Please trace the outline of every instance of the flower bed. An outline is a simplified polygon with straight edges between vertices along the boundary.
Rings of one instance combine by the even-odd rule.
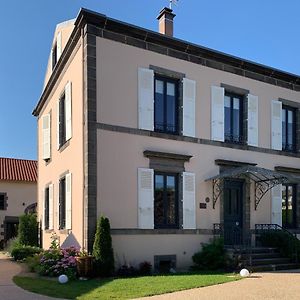
[[[75,257],[79,255],[79,249],[74,247],[71,247],[63,249],[57,248],[59,249],[53,249],[45,250],[40,258],[40,262],[38,268],[38,272],[40,275],[51,276],[58,276],[62,274],[66,275],[71,279],[76,278],[76,259]]]

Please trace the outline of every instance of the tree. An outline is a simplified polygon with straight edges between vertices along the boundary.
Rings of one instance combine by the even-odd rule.
[[[92,253],[95,258],[96,272],[99,275],[103,275],[108,276],[112,274],[114,270],[114,257],[112,245],[112,241],[110,231],[110,223],[108,218],[101,216],[98,221],[95,236],[93,247],[93,253]]]
[[[37,218],[36,214],[25,214],[19,217],[19,221],[18,236],[19,244],[29,246],[38,246],[38,227]]]

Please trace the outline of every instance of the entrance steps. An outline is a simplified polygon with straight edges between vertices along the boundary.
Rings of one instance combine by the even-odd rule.
[[[300,269],[300,263],[294,263],[291,259],[287,257],[283,257],[279,252],[277,248],[256,247],[254,248],[244,249],[239,251],[235,250],[230,250],[228,249],[238,261],[238,268],[246,268],[252,272],[259,272],[270,271],[283,270]]]

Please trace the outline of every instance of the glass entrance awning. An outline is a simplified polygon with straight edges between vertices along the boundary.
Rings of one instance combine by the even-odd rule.
[[[233,178],[247,178],[254,183],[255,187],[255,210],[256,210],[261,200],[265,194],[275,186],[280,184],[289,183],[300,183],[300,177],[288,174],[281,173],[276,171],[249,165],[250,166],[245,166],[234,168],[229,169],[224,171],[218,175],[212,177],[205,180],[206,181],[212,181],[213,185],[213,208],[215,208],[215,205],[220,196],[223,191],[223,180]]]

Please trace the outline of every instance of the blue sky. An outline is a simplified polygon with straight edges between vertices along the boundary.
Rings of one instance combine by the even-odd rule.
[[[88,0],[84,1],[76,0],[10,0],[0,2],[0,26],[1,30],[0,51],[0,156],[36,159],[37,152],[36,127],[36,120],[31,113],[41,93],[45,70],[53,34],[56,24],[65,20],[75,18],[81,6],[96,11],[114,18],[153,30],[157,30],[157,22],[156,17],[160,9],[168,4],[168,0]],[[175,9],[175,36],[198,44],[300,75],[300,41],[299,36],[300,20],[299,16],[300,6],[300,0],[225,0],[180,0]]]

